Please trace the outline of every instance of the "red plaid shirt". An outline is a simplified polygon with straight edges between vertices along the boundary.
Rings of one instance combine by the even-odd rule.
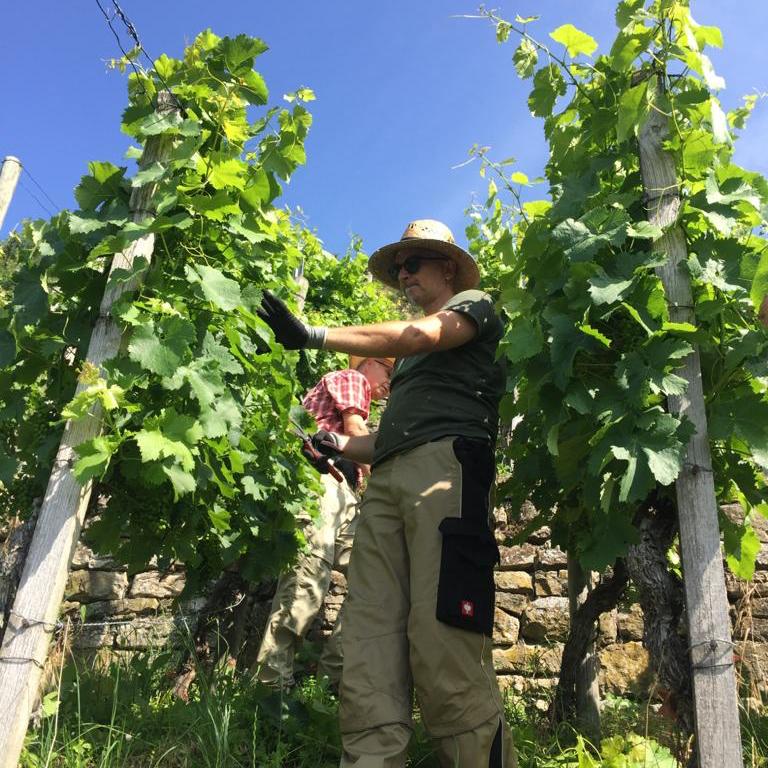
[[[351,413],[359,415],[366,421],[369,415],[371,396],[371,388],[369,382],[359,371],[347,369],[329,373],[322,377],[316,386],[307,393],[302,401],[305,408],[313,414],[320,428],[344,434],[343,413]]]

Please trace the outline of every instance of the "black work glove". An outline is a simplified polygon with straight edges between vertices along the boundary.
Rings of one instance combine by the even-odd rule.
[[[307,460],[316,470],[322,474],[327,474],[329,471],[329,459],[315,449],[311,442],[305,440],[302,444],[301,452]]]
[[[260,307],[256,311],[257,315],[272,328],[276,340],[287,349],[315,348],[320,349],[325,345],[326,328],[307,325],[294,315],[281,300],[268,291],[264,291]]]
[[[327,474],[329,471],[329,459],[340,455],[341,452],[338,446],[338,439],[335,434],[324,430],[320,430],[310,437],[309,441],[303,441],[301,449],[302,453],[307,460],[316,470],[322,474]]]
[[[335,458],[341,455],[342,451],[339,444],[338,436],[334,433],[321,429],[311,436],[311,442],[314,449],[327,458]]]

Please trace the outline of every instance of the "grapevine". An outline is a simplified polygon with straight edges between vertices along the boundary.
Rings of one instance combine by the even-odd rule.
[[[126,167],[93,161],[74,193],[80,210],[63,212],[49,221],[30,222],[4,247],[20,265],[5,285],[12,298],[3,311],[0,335],[0,498],[3,515],[26,514],[32,498],[43,493],[64,420],[84,418],[91,404],[100,403],[105,418],[102,435],[79,446],[74,472],[81,482],[94,478],[104,505],[87,532],[95,547],[140,570],[154,557],[161,565],[176,561],[187,565],[190,589],[237,562],[243,577],[255,580],[277,571],[297,550],[295,516],[316,503],[317,476],[302,457],[289,418],[308,419],[297,406],[301,390],[295,374],[299,356],[274,344],[269,328],[254,314],[266,287],[295,304],[294,273],[303,265],[313,284],[322,285],[327,279],[345,289],[333,297],[337,311],[354,323],[392,315],[396,307],[386,294],[352,285],[361,278],[365,258],[356,245],[342,262],[326,252],[317,237],[275,204],[282,186],[305,159],[304,141],[312,121],[307,105],[315,96],[307,87],[286,96],[287,107],[268,106],[268,89],[253,63],[267,48],[261,40],[243,35],[221,38],[206,30],[176,60],[162,55],[150,70],[135,69],[128,77],[129,102],[121,126],[136,142],[127,155],[138,159],[148,138],[161,135],[172,142],[169,160],[150,164],[129,177]],[[156,235],[154,256],[141,287],[121,300],[112,313],[124,330],[124,352],[99,370],[83,362],[112,255],[149,231]],[[156,184],[154,215],[133,223],[127,206],[131,189],[150,182]],[[342,359],[303,359],[304,385]],[[179,113],[159,116],[154,107],[159,89],[171,89]],[[312,310],[322,311],[332,297],[310,289]],[[88,386],[72,400],[77,380]],[[147,261],[139,258],[135,270],[147,269]]]
[[[553,32],[548,46],[528,33],[533,18],[507,21],[487,12],[500,42],[520,39],[513,58],[519,76],[533,80],[528,105],[533,115],[542,118],[550,150],[546,171],[550,199],[523,201],[529,178],[485,157],[485,169],[496,174],[485,206],[472,212],[471,247],[485,261],[504,265],[485,271],[509,323],[502,347],[509,366],[508,394],[502,404],[503,416],[516,425],[505,452],[510,475],[501,491],[515,504],[529,497],[541,513],[535,524],[551,523],[554,541],[578,556],[585,568],[603,571],[639,539],[632,519],[654,493],[668,494],[682,467],[691,424],[667,412],[666,396],[683,394],[686,382],[675,372],[696,342],[701,353],[718,501],[739,501],[745,513],[741,524],[721,517],[729,566],[742,578],[750,578],[760,543],[749,521],[767,511],[764,472],[768,465],[768,396],[765,361],[768,338],[756,315],[767,288],[768,252],[763,236],[768,189],[765,179],[732,163],[733,141],[757,101],[750,96],[741,107],[726,116],[716,93],[723,87],[704,48],[723,45],[719,29],[697,24],[685,0],[623,0],[615,13],[619,32],[608,54],[596,55],[596,40],[568,23]],[[667,149],[675,155],[684,203],[680,220],[688,245],[688,269],[694,284],[695,324],[671,322],[663,287],[654,269],[666,258],[650,246],[661,233],[647,222],[637,151],[637,133],[651,110],[663,110],[673,125]],[[662,76],[662,92],[652,86]]]

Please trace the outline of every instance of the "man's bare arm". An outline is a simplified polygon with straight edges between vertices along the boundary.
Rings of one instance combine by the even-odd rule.
[[[362,464],[371,464],[373,457],[375,444],[377,433],[373,432],[366,435],[347,436],[341,434],[337,434],[338,443],[343,456],[356,462]]]
[[[351,437],[356,436],[366,436],[370,433],[367,426],[361,415],[347,411],[341,413],[344,427],[344,434]],[[360,467],[365,475],[370,475],[370,470],[369,463],[360,463]]]
[[[477,328],[473,320],[464,314],[451,310],[445,310],[425,317],[409,321],[393,321],[369,325],[328,328],[324,346],[326,349],[360,355],[403,357],[431,351],[440,351],[454,348],[465,344],[476,336]]]

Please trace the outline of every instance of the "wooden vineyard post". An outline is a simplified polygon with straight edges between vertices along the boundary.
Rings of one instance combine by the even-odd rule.
[[[685,395],[668,397],[670,411],[691,421],[697,431],[688,444],[685,462],[675,486],[678,513],[692,671],[696,744],[699,768],[742,768],[743,764],[732,638],[721,548],[717,506],[708,436],[698,347],[694,346],[679,372],[688,383]],[[665,287],[671,322],[691,323],[695,320],[690,279],[683,267],[687,257],[685,237],[677,222],[681,204],[679,184],[674,158],[662,148],[668,131],[667,117],[659,110],[653,108],[639,135],[640,163],[648,221],[665,231],[654,245],[654,249],[667,255],[667,263],[656,270]]]
[[[67,422],[56,456],[0,651],[0,768],[16,768],[32,708],[36,700],[40,678],[64,593],[70,561],[77,541],[92,489],[92,481],[82,485],[74,477],[75,446],[95,437],[101,432],[101,412],[95,407],[87,418]],[[122,331],[111,317],[111,307],[121,295],[136,288],[143,276],[137,273],[130,281],[107,285],[85,359],[97,368],[119,353]],[[110,274],[118,269],[129,270],[139,256],[151,261],[155,235],[147,233],[113,258]],[[150,184],[133,190],[130,203],[134,223],[144,221],[149,214],[155,185]],[[142,167],[167,157],[171,139],[158,135],[148,139],[141,162]],[[169,92],[160,92],[158,99],[157,113],[174,112],[176,101]],[[77,393],[86,386],[80,382]]]
[[[3,161],[0,171],[0,228],[2,228],[6,214],[13,196],[22,168],[22,164],[16,157],[10,156],[6,156]]]

